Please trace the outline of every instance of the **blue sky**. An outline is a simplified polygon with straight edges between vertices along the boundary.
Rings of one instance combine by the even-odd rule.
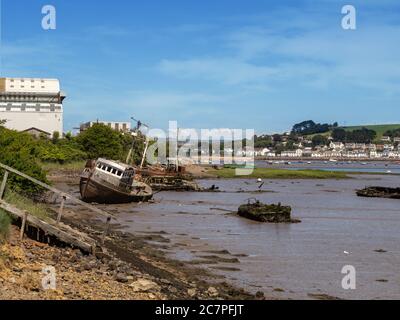
[[[296,122],[311,119],[320,122],[337,122],[344,124],[400,123],[400,2],[396,0],[352,0],[346,1],[324,0],[320,1],[302,0],[290,1],[196,0],[103,1],[87,0],[1,0],[2,10],[1,75],[12,77],[54,77],[60,79],[63,89],[68,95],[65,105],[65,129],[70,130],[81,122],[98,119],[124,121],[132,115],[157,128],[167,128],[169,120],[176,120],[182,128],[253,128],[259,133],[270,133],[288,130]],[[47,4],[55,5],[57,12],[57,30],[45,31],[41,27],[41,7]],[[357,30],[343,30],[341,26],[341,7],[346,4],[355,5],[357,12]]]

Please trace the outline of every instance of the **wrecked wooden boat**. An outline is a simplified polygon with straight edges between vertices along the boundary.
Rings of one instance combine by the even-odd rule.
[[[257,200],[253,201],[249,200],[247,204],[240,206],[238,210],[238,215],[245,218],[256,221],[260,222],[275,223],[298,223],[302,221],[296,219],[292,219],[291,216],[292,208],[289,206],[283,206],[279,203],[280,204],[272,204],[270,205],[264,204]]]
[[[400,199],[400,188],[377,187],[376,187],[366,187],[366,188],[359,190],[356,191],[358,197],[368,197],[383,198],[396,199]]]
[[[87,202],[106,203],[123,203],[147,201],[151,199],[153,195],[153,189],[139,178],[134,167],[118,162],[100,158],[97,160],[91,160],[87,162],[85,168],[82,173],[80,179],[80,193],[83,201]]]
[[[162,191],[200,191],[202,190],[198,184],[194,182],[190,176],[185,173],[185,167],[181,166],[176,167],[175,165],[169,165],[167,166],[151,166],[139,169],[139,173],[142,177],[144,182],[150,185],[153,190]]]

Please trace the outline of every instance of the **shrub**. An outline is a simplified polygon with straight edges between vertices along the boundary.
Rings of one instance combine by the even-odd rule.
[[[45,173],[37,163],[37,151],[34,139],[27,134],[20,133],[0,127],[0,162],[24,173],[34,178],[43,182],[47,182]],[[36,194],[41,192],[42,188],[31,182],[21,177],[14,174],[10,174],[7,186],[18,192],[24,191],[27,194]],[[0,179],[2,179],[4,172],[0,171]]]

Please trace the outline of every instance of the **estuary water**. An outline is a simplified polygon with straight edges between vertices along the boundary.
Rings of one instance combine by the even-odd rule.
[[[329,296],[347,299],[400,299],[400,200],[365,198],[356,197],[355,190],[369,185],[400,186],[400,177],[393,175],[359,175],[347,180],[266,180],[261,192],[257,192],[259,184],[253,180],[203,180],[199,183],[206,187],[217,185],[222,192],[216,193],[174,192],[162,192],[155,195],[155,203],[110,206],[113,211],[118,213],[119,222],[126,226],[126,231],[147,234],[162,234],[169,242],[163,241],[160,245],[170,256],[211,270],[217,274],[225,276],[227,280],[252,292],[263,291],[267,297],[290,299],[310,299]],[[298,224],[263,224],[241,218],[233,214],[240,204],[246,203],[248,198],[254,198],[267,203],[281,203],[293,207],[293,217],[303,220]],[[353,265],[356,270],[356,290],[344,290],[341,285],[344,276],[341,272],[345,265]]]

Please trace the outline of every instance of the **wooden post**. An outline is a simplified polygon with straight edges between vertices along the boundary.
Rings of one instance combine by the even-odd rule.
[[[106,226],[104,232],[102,236],[102,239],[101,242],[103,246],[105,242],[105,239],[109,231],[110,225],[110,224],[112,217],[110,216],[107,217]]]
[[[0,200],[2,200],[4,195],[5,190],[8,177],[9,173],[7,170],[6,170],[4,175],[2,183],[0,187]]]
[[[27,217],[28,217],[28,213],[26,212],[24,212],[24,215],[22,221],[20,232],[20,241],[24,240],[23,239],[24,234],[26,225]]]
[[[59,209],[57,219],[57,224],[56,222],[57,226],[60,222],[62,217],[63,212],[66,199],[65,195],[64,197],[63,195],[61,202],[60,208]]]

